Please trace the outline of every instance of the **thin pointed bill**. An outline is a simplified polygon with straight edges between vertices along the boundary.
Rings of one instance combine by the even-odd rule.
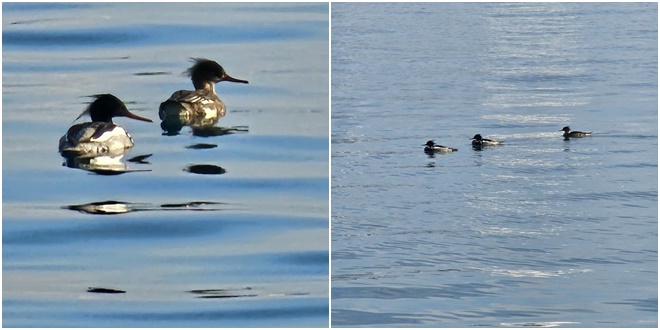
[[[126,112],[122,112],[122,115],[126,117],[142,121],[149,122],[153,122],[152,120],[144,117],[139,116],[128,111],[124,111]]]
[[[225,74],[222,79],[221,81],[226,81],[238,83],[242,83],[246,84],[250,83],[246,80],[243,80],[235,78],[232,77],[226,74]]]

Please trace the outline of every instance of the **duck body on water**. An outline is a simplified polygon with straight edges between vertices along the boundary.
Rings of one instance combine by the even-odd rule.
[[[584,137],[591,136],[592,132],[572,131],[571,130],[569,126],[566,126],[559,130],[564,132],[563,136],[565,139],[574,138],[579,138]]]
[[[424,151],[425,153],[430,154],[437,152],[441,152],[442,153],[458,151],[458,149],[456,148],[444,146],[436,144],[435,144],[433,140],[429,140],[426,144],[422,145],[425,146]]]
[[[85,115],[90,115],[92,121],[74,125],[69,128],[66,134],[61,137],[59,141],[59,152],[64,156],[88,156],[92,157],[104,154],[111,153],[121,152],[133,146],[133,140],[129,133],[122,127],[113,123],[112,118],[117,117],[126,117],[142,121],[151,122],[153,120],[133,114],[129,111],[121,100],[112,94],[101,94],[94,95],[95,99],[87,108],[84,112],[79,115],[76,120]]]
[[[214,84],[223,81],[248,84],[248,80],[237,79],[228,75],[222,67],[216,62],[211,60],[200,58],[192,58],[195,63],[187,72],[191,79],[195,90],[191,91],[185,90],[180,90],[175,92],[165,101],[160,104],[159,111],[159,117],[162,121],[169,117],[184,118],[188,121],[192,118],[199,118],[216,119],[225,115],[226,111],[225,105],[220,99],[216,93]]]
[[[502,145],[505,141],[500,141],[484,138],[480,134],[476,134],[471,138],[472,142],[471,141],[472,146],[475,150],[479,150],[484,147],[489,146]],[[451,152],[458,151],[458,148],[449,147],[436,144],[433,140],[429,140],[426,144],[423,144],[424,148],[424,152],[428,154],[432,154],[436,152]],[[563,137],[567,140],[571,138],[578,138],[591,136],[592,132],[571,131],[569,125],[559,130],[564,132]]]
[[[498,141],[490,139],[486,139],[481,136],[480,134],[476,134],[472,139],[472,145],[478,147],[499,145],[503,143],[505,141]]]

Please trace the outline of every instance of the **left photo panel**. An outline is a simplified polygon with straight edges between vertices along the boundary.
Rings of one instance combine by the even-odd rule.
[[[2,3],[2,327],[329,327],[329,3]]]

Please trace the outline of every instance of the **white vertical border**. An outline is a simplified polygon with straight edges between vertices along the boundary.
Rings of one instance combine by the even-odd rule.
[[[331,48],[332,40],[332,1],[328,0],[328,22],[329,26],[328,33],[328,62],[328,80],[328,134],[328,213],[328,278],[328,328],[332,328],[332,287],[331,283],[332,279],[332,190],[331,192],[332,178],[332,108],[332,46]]]

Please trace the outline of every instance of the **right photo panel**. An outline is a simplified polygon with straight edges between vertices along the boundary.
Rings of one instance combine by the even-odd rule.
[[[658,327],[658,3],[331,3],[331,325],[337,327]]]

